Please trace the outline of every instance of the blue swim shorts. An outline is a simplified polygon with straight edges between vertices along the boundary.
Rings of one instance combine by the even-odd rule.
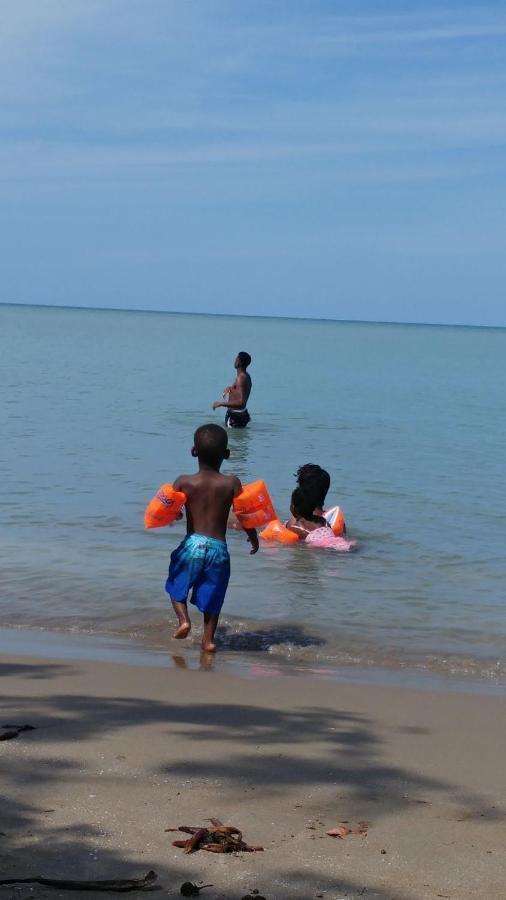
[[[230,559],[226,542],[198,534],[190,534],[171,554],[168,576],[165,589],[174,601],[186,602],[191,589],[193,589],[191,601],[202,613],[219,614],[223,604],[230,576]]]

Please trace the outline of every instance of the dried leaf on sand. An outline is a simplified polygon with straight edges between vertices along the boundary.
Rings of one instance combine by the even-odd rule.
[[[359,835],[365,837],[368,832],[368,824],[365,822],[359,822],[357,828],[351,828],[345,824],[341,824],[327,831],[326,834],[332,837],[336,837],[342,839],[346,838],[349,835]]]

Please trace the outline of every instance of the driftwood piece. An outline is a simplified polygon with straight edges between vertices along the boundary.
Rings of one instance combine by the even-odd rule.
[[[26,878],[20,878],[0,879],[0,886],[12,884],[26,884],[35,883],[45,886],[75,890],[106,892],[126,892],[143,889],[152,886],[157,879],[157,873],[151,870],[143,878],[137,879],[116,879],[92,881],[88,880],[56,879],[35,876]]]

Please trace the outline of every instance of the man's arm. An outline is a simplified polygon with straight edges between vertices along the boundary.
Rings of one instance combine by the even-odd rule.
[[[244,407],[246,402],[246,386],[247,382],[246,375],[244,372],[239,374],[234,385],[229,390],[228,396],[232,393],[234,400],[224,400],[214,402],[212,408],[214,409],[221,407],[233,409],[235,408],[240,409]]]

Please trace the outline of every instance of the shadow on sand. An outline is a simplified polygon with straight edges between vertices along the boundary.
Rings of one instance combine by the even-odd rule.
[[[100,850],[100,872],[92,861],[102,834],[99,827],[74,818],[79,824],[57,827],[51,824],[50,809],[45,809],[37,799],[40,791],[47,797],[53,784],[65,782],[69,808],[74,808],[73,791],[87,765],[85,741],[125,731],[125,744],[144,741],[143,728],[148,725],[167,726],[165,748],[154,775],[217,781],[230,799],[246,784],[258,801],[279,795],[281,805],[286,788],[328,790],[329,799],[344,788],[356,810],[377,803],[378,819],[406,809],[406,795],[444,797],[460,804],[465,817],[483,821],[484,800],[479,796],[447,781],[430,778],[414,770],[386,764],[377,722],[351,710],[299,707],[287,709],[236,703],[188,703],[121,696],[101,697],[55,693],[38,702],[29,696],[10,698],[6,695],[10,675],[49,680],[63,674],[79,678],[79,668],[42,663],[35,665],[1,665],[0,672],[3,688],[0,705],[2,721],[26,721],[38,729],[12,742],[3,759],[0,852],[2,876],[41,874],[52,877],[137,878],[154,867],[165,896],[177,896],[181,882],[189,879],[184,857],[174,865],[160,866],[146,851],[141,860],[122,848]],[[302,867],[286,872],[280,847],[276,883],[286,882],[298,896],[315,897],[315,883]],[[359,898],[365,895],[364,885],[340,877],[338,869],[332,879],[323,872],[318,881],[317,892],[331,891],[331,897]],[[35,895],[25,887],[0,889],[0,897],[16,898],[62,896],[89,896],[37,887]],[[393,893],[368,884],[367,900],[416,900],[413,894]],[[201,894],[210,900],[239,900],[247,890],[217,887]],[[128,793],[131,775],[104,772],[100,780],[106,792],[108,779],[124,779],[124,792]],[[30,752],[32,745],[47,744],[51,751],[43,766]],[[59,758],[59,743],[75,743],[75,759]],[[186,755],[171,752],[170,734],[183,738]],[[258,886],[268,899],[282,895],[259,881]],[[255,747],[273,747],[273,751],[259,757]],[[24,802],[13,796],[22,783]],[[283,744],[283,754],[278,753],[277,744]],[[210,752],[201,752],[209,742]]]

